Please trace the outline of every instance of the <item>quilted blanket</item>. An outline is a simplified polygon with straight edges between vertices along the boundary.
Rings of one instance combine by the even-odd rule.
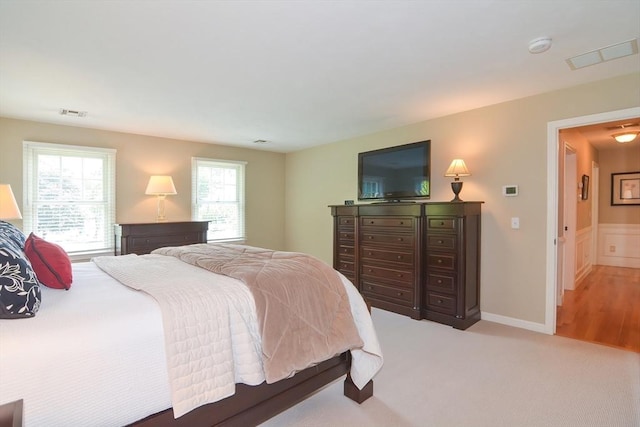
[[[261,357],[260,341],[252,296],[248,289],[236,280],[225,276],[215,275],[171,257],[156,255],[133,255],[97,257],[92,261],[104,271],[128,287],[149,294],[157,301],[162,313],[168,373],[174,417],[179,417],[199,406],[225,398],[235,393],[235,384],[239,382],[256,386],[264,381]]]
[[[212,272],[235,278],[244,282],[253,294],[257,311],[258,325],[262,341],[262,355],[266,382],[272,383],[291,376],[303,369],[348,350],[363,347],[363,342],[359,335],[351,312],[349,300],[342,281],[336,271],[320,260],[303,253],[277,251],[241,245],[227,244],[198,244],[186,246],[156,249],[153,254],[169,255]]]

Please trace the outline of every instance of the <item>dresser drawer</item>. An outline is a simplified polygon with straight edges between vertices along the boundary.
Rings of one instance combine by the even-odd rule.
[[[380,249],[373,247],[366,246],[361,249],[361,258],[364,262],[369,261],[380,261],[391,262],[395,264],[402,264],[403,266],[412,267],[414,264],[414,255],[412,252],[390,251]]]
[[[457,227],[457,222],[458,222],[457,218],[449,217],[427,217],[427,228],[432,230],[449,231],[456,231]]]
[[[414,246],[415,239],[415,235],[411,234],[382,234],[370,231],[364,230],[361,234],[361,242],[364,244],[389,244],[401,246],[412,247]]]
[[[400,286],[407,287],[414,287],[414,271],[411,269],[404,270],[400,269],[383,268],[372,264],[363,263],[361,273],[363,277],[367,277],[382,279],[391,280]]]
[[[427,302],[428,308],[438,312],[451,315],[455,315],[456,309],[456,301],[455,297],[443,295],[437,293],[427,292]]]
[[[414,217],[384,217],[368,216],[366,217],[361,217],[360,219],[362,227],[388,227],[411,230],[414,228]]]
[[[432,290],[435,290],[441,292],[455,293],[456,289],[456,283],[455,276],[451,275],[432,273],[428,273],[427,278],[427,287]]]
[[[364,295],[367,296],[378,297],[386,299],[391,298],[409,304],[413,303],[414,294],[412,289],[401,288],[397,288],[367,281],[368,280],[362,280],[362,284],[361,288]]]
[[[338,251],[337,253],[340,259],[341,259],[346,256],[352,257],[353,258],[355,254],[355,250],[353,246],[347,245],[341,245],[338,247]]]
[[[353,230],[355,226],[355,217],[351,216],[339,216],[338,219],[338,227],[341,229],[349,229]]]
[[[346,231],[340,230],[338,233],[338,238],[339,242],[348,242],[353,243],[355,240],[355,235],[354,231]]]
[[[338,261],[337,270],[346,275],[348,274],[353,276],[355,272],[355,264],[353,260],[344,259],[340,259],[342,260]]]
[[[427,235],[427,244],[428,248],[434,249],[447,250],[455,250],[457,245],[456,244],[456,240],[457,240],[455,235]]]
[[[447,254],[433,253],[427,255],[427,262],[428,268],[432,267],[445,269],[454,270],[456,266],[456,254]]]

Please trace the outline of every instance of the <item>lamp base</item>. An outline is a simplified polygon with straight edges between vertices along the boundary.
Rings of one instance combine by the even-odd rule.
[[[453,181],[455,182],[451,182],[451,187],[453,192],[455,196],[451,201],[452,202],[462,202],[463,200],[459,198],[459,194],[462,188],[463,184],[463,182],[459,181]]]

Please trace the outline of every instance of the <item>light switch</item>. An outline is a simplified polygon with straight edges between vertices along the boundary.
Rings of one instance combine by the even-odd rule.
[[[519,217],[512,217],[511,220],[511,228],[514,229],[519,229],[520,227]]]

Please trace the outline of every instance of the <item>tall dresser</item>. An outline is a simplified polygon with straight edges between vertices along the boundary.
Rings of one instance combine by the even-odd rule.
[[[430,202],[426,203],[387,203],[345,206],[335,205],[330,207],[334,220],[334,267],[351,280],[363,295],[373,306],[409,316],[415,319],[427,319],[450,325],[459,329],[465,329],[480,319],[480,268],[481,202]]]

